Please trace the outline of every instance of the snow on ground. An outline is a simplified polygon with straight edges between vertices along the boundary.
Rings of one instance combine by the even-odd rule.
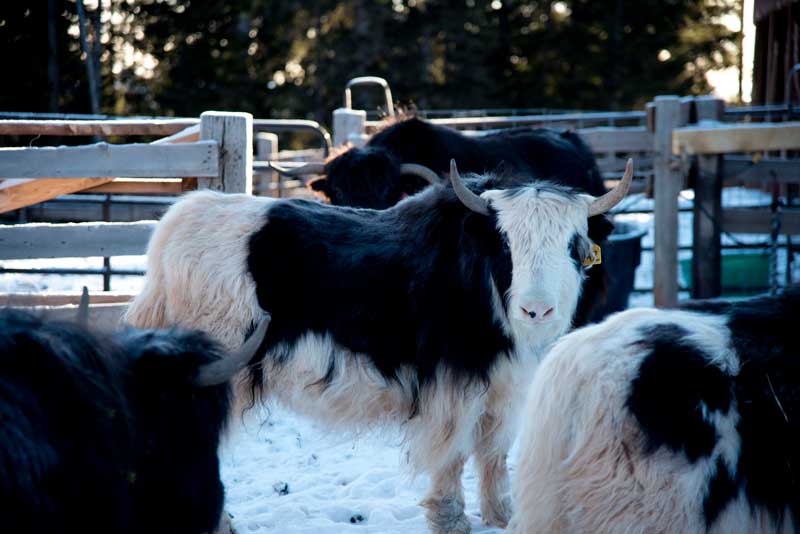
[[[325,431],[321,426],[280,409],[272,409],[268,416],[266,410],[248,418],[245,425],[236,425],[221,452],[222,474],[227,494],[226,505],[238,533],[324,534],[357,533],[406,534],[427,532],[424,510],[418,503],[426,494],[428,478],[422,475],[412,480],[404,463],[399,438],[371,435],[348,437]],[[475,534],[500,534],[502,529],[486,527],[480,522],[476,472],[470,461],[463,476],[467,511]]]

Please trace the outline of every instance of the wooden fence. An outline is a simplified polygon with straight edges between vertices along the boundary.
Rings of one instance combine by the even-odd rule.
[[[168,135],[152,143],[120,144],[100,143],[82,146],[33,148],[29,147],[0,148],[0,212],[52,198],[70,192],[96,189],[100,186],[113,189],[114,184],[123,183],[126,191],[150,191],[149,183],[157,183],[166,178],[180,180],[181,189],[199,187],[234,193],[252,194],[253,162],[253,119],[249,113],[204,112],[197,120],[116,121],[0,121],[0,135]],[[0,259],[18,259],[129,255],[143,254],[156,221],[142,221],[130,223],[95,222],[72,224],[24,224],[0,226]],[[126,305],[94,297],[91,316],[102,324],[112,324]],[[57,297],[50,302],[42,300],[39,305],[61,304]],[[11,295],[0,296],[0,300],[12,301],[15,297]],[[71,304],[59,313],[72,313]],[[139,182],[120,181],[120,177]]]
[[[643,111],[437,118],[429,122],[463,130],[469,135],[484,135],[487,131],[516,126],[557,127],[575,129],[585,139],[597,158],[599,168],[607,179],[619,178],[628,157],[634,157],[638,185],[634,185],[632,192],[647,190],[654,198],[654,303],[659,306],[675,306],[678,300],[678,199],[680,191],[689,185],[687,159],[696,157],[700,178],[712,175],[714,179],[699,179],[693,184],[695,191],[694,218],[693,297],[719,296],[720,264],[720,229],[736,232],[768,233],[772,214],[739,209],[720,210],[721,185],[728,179],[735,177],[737,183],[764,184],[766,180],[787,183],[800,183],[800,161],[766,157],[754,160],[751,153],[800,148],[800,126],[796,123],[766,123],[722,124],[725,115],[748,119],[742,110],[725,110],[723,101],[714,97],[682,97],[667,95],[656,97]],[[348,142],[360,146],[382,122],[367,120],[366,111],[343,108],[335,111],[333,117],[333,144]],[[786,234],[799,233],[797,214],[783,213],[781,230]],[[713,214],[713,218],[698,215],[704,212]]]
[[[659,307],[677,304],[678,286],[678,193],[687,186],[689,161],[696,160],[695,199],[693,273],[693,296],[705,297],[719,295],[720,232],[768,232],[775,215],[762,211],[720,208],[721,185],[732,178],[739,183],[798,183],[800,174],[797,160],[771,157],[771,151],[800,150],[800,123],[723,123],[725,116],[742,115],[725,110],[721,100],[709,97],[658,96],[643,111],[483,117],[432,118],[431,122],[460,129],[469,135],[480,135],[495,129],[524,125],[575,129],[589,144],[606,179],[613,180],[621,175],[627,157],[635,158],[639,191],[646,189],[654,195],[654,300]],[[228,192],[252,193],[254,165],[258,172],[265,172],[265,165],[253,159],[253,141],[259,161],[273,160],[277,151],[277,138],[270,128],[287,128],[291,125],[268,120],[256,125],[249,114],[206,112],[199,119],[143,120],[48,121],[12,120],[0,122],[0,135],[166,135],[155,142],[119,145],[103,143],[78,147],[16,148],[0,149],[0,212],[78,191],[106,192],[180,192],[197,186]],[[0,227],[0,259],[17,259],[142,254],[154,221],[130,223],[28,224]],[[365,111],[342,108],[333,113],[333,142],[362,144],[381,123],[367,120]],[[800,220],[795,212],[781,213],[781,231],[788,234],[800,233]],[[268,175],[270,194],[280,195],[282,184],[276,176]],[[300,125],[317,131],[327,152],[328,134],[317,124]]]
[[[779,187],[800,182],[800,159],[786,159],[786,150],[800,150],[800,122],[772,122],[731,124],[722,122],[722,101],[705,101],[706,107],[697,111],[701,124],[674,129],[672,137],[672,154],[684,163],[691,156],[698,158],[695,184],[692,271],[692,296],[696,298],[718,297],[721,292],[721,232],[767,234],[775,231],[788,236],[800,234],[800,209],[745,208],[721,208],[721,193],[724,183],[735,181],[742,185]]]

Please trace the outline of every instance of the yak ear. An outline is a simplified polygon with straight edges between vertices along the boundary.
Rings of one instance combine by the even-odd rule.
[[[324,177],[320,177],[312,180],[307,183],[308,187],[313,190],[319,192],[327,194],[329,193],[329,186],[328,179]]]

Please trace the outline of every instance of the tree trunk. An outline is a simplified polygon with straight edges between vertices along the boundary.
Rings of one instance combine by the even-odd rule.
[[[56,114],[59,110],[60,93],[59,80],[58,34],[58,21],[59,13],[57,0],[48,0],[47,9],[48,61],[47,69],[49,96],[49,110]]]
[[[100,114],[100,106],[98,86],[98,74],[95,68],[95,63],[92,48],[90,48],[88,40],[88,32],[86,15],[83,0],[77,0],[76,5],[79,18],[80,41],[82,50],[86,57],[85,62],[89,87],[89,91],[91,110],[93,114]]]
[[[101,57],[103,50],[103,46],[101,41],[102,37],[102,22],[103,0],[97,0],[97,7],[91,16],[92,26],[94,38],[92,42],[93,59],[94,61],[96,77],[96,85],[99,102],[102,102],[102,93],[103,95],[102,84]]]

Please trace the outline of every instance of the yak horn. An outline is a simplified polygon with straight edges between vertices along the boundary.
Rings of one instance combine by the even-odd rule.
[[[76,322],[82,327],[87,327],[89,322],[89,295],[88,288],[84,285],[82,292],[77,312]]]
[[[489,215],[488,201],[468,189],[464,184],[458,172],[455,160],[451,158],[450,167],[450,180],[455,193],[459,199],[465,206],[471,210],[484,215]]]
[[[441,184],[442,180],[438,174],[429,168],[423,165],[411,163],[405,163],[400,165],[400,173],[403,174],[414,175],[422,178],[432,185]]]
[[[594,200],[589,207],[589,217],[599,215],[607,212],[619,203],[627,194],[631,184],[633,176],[633,159],[629,158],[627,162],[624,174],[619,183],[610,191]]]
[[[193,384],[203,387],[218,385],[227,382],[239,371],[246,366],[251,359],[255,356],[262,343],[271,320],[271,315],[266,315],[258,325],[256,329],[242,346],[239,350],[225,358],[215,361],[205,365],[199,369]]]
[[[280,174],[288,177],[292,177],[315,174],[323,174],[324,172],[325,164],[320,162],[310,162],[298,167],[290,168],[281,167],[270,161],[269,166],[275,171]]]

